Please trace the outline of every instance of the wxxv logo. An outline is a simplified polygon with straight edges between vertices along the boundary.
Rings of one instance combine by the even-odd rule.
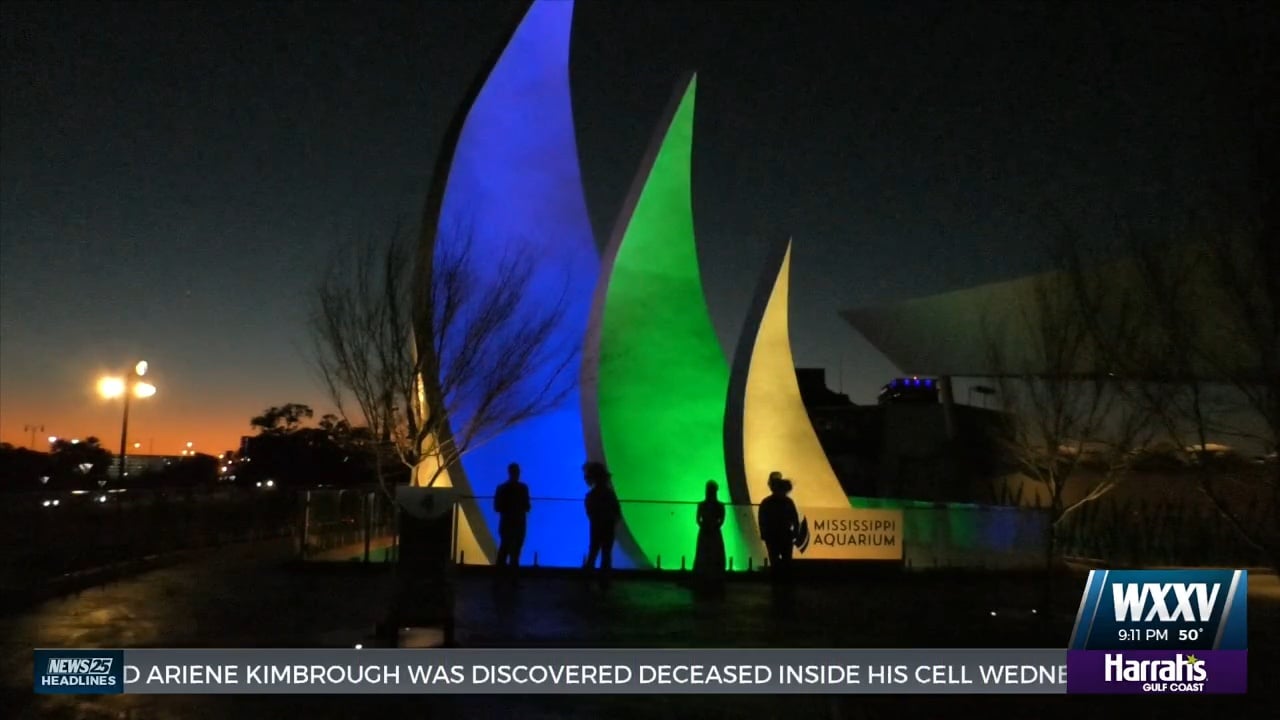
[[[1245,693],[1247,666],[1247,571],[1240,570],[1135,570],[1131,571],[1091,571],[1086,585],[1068,651],[1068,693]]]
[[[123,692],[123,652],[118,650],[36,650],[34,662],[34,689],[36,693],[75,694],[113,694]]]

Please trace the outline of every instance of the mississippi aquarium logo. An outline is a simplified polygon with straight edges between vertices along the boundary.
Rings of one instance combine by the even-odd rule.
[[[123,692],[123,652],[107,650],[36,650],[34,662],[34,689],[36,693],[53,694],[114,694]]]
[[[1068,662],[1068,691],[1143,693],[1187,692],[1244,693],[1247,670],[1247,572],[1242,570],[1149,570],[1145,571],[1091,571],[1069,645]]]

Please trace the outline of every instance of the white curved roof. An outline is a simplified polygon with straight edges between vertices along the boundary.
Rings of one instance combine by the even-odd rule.
[[[840,315],[899,368],[907,373],[969,377],[1060,374],[1065,367],[1072,375],[1111,372],[1124,376],[1169,379],[1191,375],[1209,382],[1252,376],[1265,379],[1276,368],[1280,349],[1261,350],[1257,335],[1249,335],[1250,311],[1234,295],[1239,289],[1202,270],[1206,262],[1199,254],[1188,254],[1190,271],[1175,284],[1173,309],[1153,302],[1149,293],[1127,291],[1140,285],[1133,262],[1117,262],[1091,272],[1086,279],[1075,280],[1061,272],[1034,275],[891,304],[842,311]],[[1092,327],[1128,346],[1118,362],[1110,362],[1086,329]],[[1197,348],[1187,354],[1158,350],[1172,346],[1158,317],[1177,317],[1177,331],[1193,341],[1172,344]],[[1079,297],[1093,297],[1092,312],[1082,312]],[[1060,362],[1050,359],[1065,346],[1068,351]],[[1145,367],[1133,358],[1151,358]],[[1261,299],[1262,308],[1272,301]]]

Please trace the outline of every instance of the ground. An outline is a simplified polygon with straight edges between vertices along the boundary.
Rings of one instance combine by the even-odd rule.
[[[33,647],[350,647],[367,639],[390,595],[390,574],[352,564],[302,568],[285,565],[281,554],[244,548],[147,573],[0,617],[0,660],[7,717],[76,718],[328,718],[388,717],[443,718],[717,718],[866,718],[941,717],[991,710],[1026,717],[1116,717],[1156,712],[1166,717],[1214,712],[1267,714],[1275,702],[1274,678],[1280,666],[1280,600],[1273,578],[1257,583],[1250,600],[1250,696],[1225,698],[965,697],[676,696],[356,697],[171,697],[167,696],[37,697],[31,693]],[[527,577],[513,590],[478,575],[462,579],[458,598],[460,643],[470,646],[932,647],[1052,647],[1066,644],[1083,580],[1061,587],[1062,604],[1051,612],[1039,606],[1040,587],[1025,578],[952,575],[815,582],[798,588],[789,602],[782,602],[760,583],[732,583],[721,597],[701,597],[679,583],[663,580],[619,581],[606,591],[571,577]]]

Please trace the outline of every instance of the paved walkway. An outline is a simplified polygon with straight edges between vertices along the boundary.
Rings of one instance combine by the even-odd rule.
[[[312,561],[324,562],[345,561],[363,561],[365,548],[362,541],[312,553],[309,558]],[[376,562],[382,561],[386,553],[394,544],[394,537],[377,537],[370,540],[369,549],[371,561]]]
[[[30,692],[33,647],[349,647],[367,636],[390,597],[391,576],[348,565],[323,570],[287,568],[276,558],[231,551],[210,562],[166,568],[0,619],[0,668],[6,717],[122,719],[147,718],[383,718],[405,716],[417,718],[677,718],[865,718],[942,717],[993,710],[1024,717],[1132,717],[1154,712],[1164,717],[1204,716],[1209,699],[1171,701],[1159,698],[867,697],[695,697],[296,697],[175,697],[163,696],[37,697]],[[471,646],[736,646],[741,647],[1050,646],[1063,644],[1075,614],[1074,599],[1046,621],[1032,600],[1039,592],[1020,581],[947,580],[944,584],[921,578],[799,588],[788,604],[777,602],[766,585],[732,584],[722,598],[702,598],[676,583],[650,580],[616,583],[606,591],[573,579],[529,578],[513,589],[484,578],[466,578],[459,592],[459,640]],[[1280,602],[1251,598],[1252,696],[1212,700],[1213,712],[1257,712],[1270,706],[1280,644]],[[1062,597],[1079,597],[1079,587],[1063,588]]]

